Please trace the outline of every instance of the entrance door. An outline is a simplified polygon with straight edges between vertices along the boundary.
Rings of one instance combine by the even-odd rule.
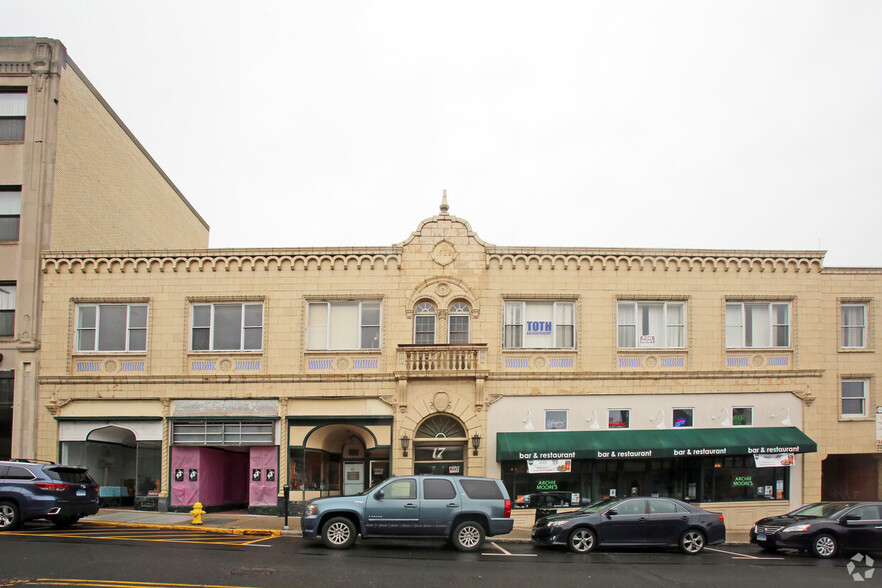
[[[365,489],[364,462],[345,462],[343,465],[343,495],[353,495],[363,492]]]

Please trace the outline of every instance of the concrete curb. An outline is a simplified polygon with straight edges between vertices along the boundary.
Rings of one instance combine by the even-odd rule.
[[[109,526],[116,526],[134,528],[177,530],[197,530],[205,532],[236,535],[264,535],[277,537],[281,535],[284,531],[263,529],[228,529],[195,525],[171,525],[136,523],[131,523],[111,521],[88,521],[89,524]]]

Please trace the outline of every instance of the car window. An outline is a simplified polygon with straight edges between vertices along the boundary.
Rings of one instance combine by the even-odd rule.
[[[449,480],[443,479],[434,479],[428,478],[424,480],[424,495],[425,499],[451,499],[456,498],[456,492],[453,485]]]
[[[502,499],[504,498],[497,484],[494,480],[475,480],[463,479],[458,481],[470,499]]]
[[[849,516],[855,516],[859,518],[859,520],[880,520],[879,505],[865,505],[853,509],[846,514]]]
[[[648,501],[649,505],[649,510],[650,514],[672,514],[684,512],[689,512],[672,501],[660,499],[651,499]]]
[[[645,500],[629,500],[615,506],[614,509],[618,515],[632,515],[645,514]]]
[[[402,480],[396,480],[383,487],[384,499],[416,499],[416,481],[412,479],[404,479]]]
[[[8,471],[8,466],[2,465],[0,465],[0,479],[4,479],[6,477],[7,469]]]
[[[68,483],[88,484],[93,481],[85,469],[77,468],[48,468],[43,471],[52,479]]]
[[[837,502],[830,503],[818,503],[807,505],[789,513],[790,516],[809,517],[819,517],[828,518],[835,515],[840,512],[855,505],[857,503]]]
[[[17,480],[30,480],[36,477],[27,469],[23,467],[19,466],[8,466],[8,471],[5,477],[6,479]]]

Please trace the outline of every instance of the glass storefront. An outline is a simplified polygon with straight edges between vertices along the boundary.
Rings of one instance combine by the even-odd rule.
[[[66,464],[87,466],[90,476],[100,485],[101,506],[133,506],[137,502],[139,507],[155,508],[155,500],[159,493],[161,476],[161,441],[136,441],[134,445],[110,443],[97,441],[61,442],[61,461]]]

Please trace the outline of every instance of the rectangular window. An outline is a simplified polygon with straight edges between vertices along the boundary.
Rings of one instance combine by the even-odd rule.
[[[16,301],[16,287],[15,283],[0,283],[0,337],[10,337],[14,336],[14,320]]]
[[[685,344],[685,304],[681,302],[628,302],[618,303],[618,348],[683,348]]]
[[[726,303],[726,348],[763,348],[790,347],[790,303],[748,303]]]
[[[381,308],[380,302],[310,302],[308,305],[307,350],[375,349],[380,348],[380,330]]]
[[[191,351],[258,351],[262,350],[263,326],[263,303],[215,303],[203,304],[192,304],[191,323]]]
[[[694,409],[690,408],[683,408],[679,409],[673,409],[673,416],[672,420],[674,428],[687,428],[693,426],[693,415]]]
[[[568,410],[545,410],[545,430],[566,430],[568,422]]]
[[[81,352],[146,352],[147,328],[147,304],[77,304],[76,351]]]
[[[25,125],[27,106],[27,95],[26,91],[19,90],[5,91],[0,91],[0,141],[23,141],[25,136]]]
[[[21,186],[0,186],[0,241],[18,241],[20,232],[21,196]]]
[[[448,343],[453,344],[468,344],[470,337],[470,315],[449,315],[448,320],[449,328]]]
[[[435,342],[435,330],[436,316],[433,314],[417,314],[415,317],[415,323],[414,343],[422,345],[433,345]]]
[[[629,428],[630,418],[630,409],[610,409],[608,417],[608,426],[610,429],[617,428]]]
[[[868,380],[843,380],[841,383],[841,416],[846,417],[863,417],[867,416],[868,395]]]
[[[866,347],[867,337],[867,306],[864,304],[841,304],[841,348],[862,348]]]
[[[533,302],[513,301],[504,303],[504,349],[573,349],[575,344],[575,302]]]
[[[752,407],[734,407],[732,410],[732,426],[752,426]]]

